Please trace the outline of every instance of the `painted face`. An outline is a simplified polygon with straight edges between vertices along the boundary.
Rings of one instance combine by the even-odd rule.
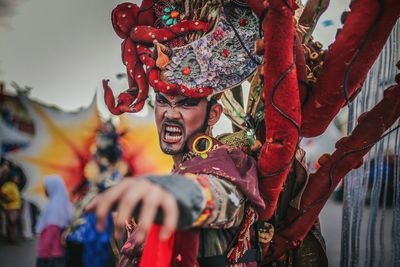
[[[207,108],[207,100],[203,98],[201,99],[197,99],[187,98],[183,96],[171,96],[160,93],[156,93],[155,110],[155,119],[158,131],[161,150],[166,154],[175,155],[185,152],[187,140],[193,135],[203,131],[203,127],[206,116]]]

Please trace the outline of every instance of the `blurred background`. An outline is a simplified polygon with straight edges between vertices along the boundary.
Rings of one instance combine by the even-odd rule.
[[[4,240],[0,240],[0,266],[33,266],[36,259],[36,239],[32,228],[46,200],[43,185],[43,177],[54,173],[55,168],[63,178],[68,191],[75,189],[74,196],[80,202],[92,189],[91,184],[106,183],[114,181],[97,181],[96,175],[105,169],[120,176],[167,172],[172,162],[158,151],[158,142],[151,113],[147,108],[135,115],[125,115],[118,118],[110,116],[103,102],[101,80],[110,79],[111,86],[120,91],[126,90],[127,79],[121,74],[125,72],[121,59],[120,45],[122,40],[115,34],[111,24],[111,10],[121,1],[101,0],[70,1],[52,0],[0,0],[0,140],[2,160],[2,174],[9,173],[19,177],[19,188],[26,224],[19,227],[22,234],[22,241],[10,245]],[[331,199],[321,213],[322,231],[326,239],[328,256],[331,266],[339,266],[341,249],[342,213],[342,190]],[[324,134],[318,138],[302,140],[308,159],[311,170],[317,168],[316,161],[320,155],[334,151],[334,143],[346,134],[348,126],[348,109],[344,108]],[[340,18],[343,11],[348,10],[349,0],[331,1],[329,8],[322,16],[314,33],[314,39],[328,47],[334,40],[337,29],[341,27]],[[231,122],[224,117],[216,128],[214,134],[231,132]],[[384,212],[388,230],[392,221],[392,212]],[[391,234],[389,230],[381,232],[388,241]],[[117,169],[111,169],[111,163],[122,162]],[[382,255],[390,254],[390,243]],[[368,217],[370,211],[366,208],[363,216]],[[118,147],[115,151],[109,147]]]

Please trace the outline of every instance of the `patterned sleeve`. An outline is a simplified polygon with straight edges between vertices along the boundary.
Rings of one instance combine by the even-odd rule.
[[[245,205],[245,197],[237,188],[237,187],[228,181],[212,175],[201,175],[187,174],[184,176],[175,174],[167,176],[154,176],[146,177],[151,181],[158,184],[174,195],[177,200],[180,213],[179,223],[178,227],[184,229],[193,227],[212,228],[227,228],[239,226],[243,217]]]

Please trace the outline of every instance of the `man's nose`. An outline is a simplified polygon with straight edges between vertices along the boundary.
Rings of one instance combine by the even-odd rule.
[[[180,113],[177,108],[173,107],[169,107],[166,111],[165,113],[165,117],[172,120],[175,119],[180,119]]]

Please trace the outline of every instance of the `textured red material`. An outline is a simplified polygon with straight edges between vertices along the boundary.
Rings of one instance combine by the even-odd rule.
[[[135,112],[139,111],[143,108],[146,99],[148,95],[149,86],[146,80],[146,75],[142,67],[138,64],[137,51],[135,46],[133,42],[129,38],[124,41],[122,45],[123,49],[122,57],[125,65],[126,65],[128,72],[128,76],[133,80],[137,87],[138,93],[135,98],[135,102],[133,105],[133,100],[130,104],[130,112]]]
[[[143,0],[141,5],[140,8],[141,12],[138,15],[138,21],[139,25],[154,25],[155,21],[154,15],[154,11],[152,8],[153,4],[154,6],[154,1],[152,0]]]
[[[188,266],[199,267],[197,260],[199,245],[199,230],[188,230],[186,231],[177,231],[175,235],[175,241],[172,256],[171,263],[171,267],[184,267]]]
[[[161,227],[160,225],[155,225],[155,224],[151,226],[147,239],[145,243],[143,252],[140,263],[140,267],[169,267],[171,262],[172,252],[173,252],[174,240],[175,234],[165,241],[161,241],[159,237],[160,233]]]
[[[111,89],[108,85],[107,81],[103,81],[104,95],[106,104],[112,114],[119,115],[125,112],[137,112],[142,109],[148,96],[149,84],[156,90],[168,94],[179,94],[194,98],[206,97],[212,93],[212,88],[188,88],[182,85],[170,84],[162,81],[160,69],[156,65],[151,52],[148,46],[152,46],[154,41],[161,43],[172,40],[179,36],[187,34],[191,32],[198,31],[207,32],[210,23],[199,21],[186,20],[167,28],[157,28],[153,27],[154,22],[153,1],[144,0],[140,8],[136,4],[130,3],[124,3],[119,5],[113,10],[111,18],[114,29],[118,36],[124,40],[121,46],[123,62],[127,69],[128,80],[129,88],[118,96],[117,103]],[[144,63],[147,66],[146,73],[143,67]]]
[[[197,31],[201,31],[205,32],[209,29],[209,24],[201,21],[196,21],[186,20],[168,28],[156,28],[144,26],[140,26],[136,27],[131,31],[130,36],[132,40],[137,41],[143,42],[148,44],[152,44],[154,40],[156,40],[161,43],[172,40],[181,35],[184,35],[190,32]]]
[[[248,0],[246,1],[248,5],[258,17],[260,17],[262,13],[265,8],[263,5],[262,1],[258,0]]]
[[[177,94],[182,95],[193,98],[198,98],[205,97],[209,95],[213,92],[212,88],[204,88],[206,87],[198,88],[189,88],[183,85],[174,84],[170,84],[165,82],[161,79],[161,74],[160,69],[156,68],[155,60],[151,56],[150,50],[142,45],[137,45],[137,49],[141,63],[147,65],[147,76],[150,84],[156,92],[161,92],[165,94],[175,95]]]
[[[310,97],[303,107],[302,137],[311,137],[319,135],[326,129],[331,121],[345,103],[344,92],[344,77],[351,61],[359,53],[349,73],[347,84],[349,97],[362,85],[370,68],[376,59],[383,47],[390,33],[392,28],[398,19],[400,14],[400,5],[398,0],[367,0],[363,1],[353,1],[351,7],[351,11],[346,19],[345,24],[335,41],[328,50],[320,76],[317,81]],[[359,49],[363,39],[371,28],[374,30],[370,34],[362,50]],[[380,15],[380,7],[379,3],[382,3],[382,12]]]
[[[307,87],[306,88],[307,79],[306,62],[305,57],[305,53],[299,37],[298,36],[296,32],[295,44],[296,50],[295,49],[296,57],[296,64],[298,83],[299,89],[300,103],[304,103],[305,102],[307,98],[309,93]]]
[[[269,11],[266,18],[263,23],[265,35],[264,76],[264,101],[266,106],[264,116],[266,126],[266,139],[261,151],[258,161],[260,171],[264,178],[260,180],[260,190],[266,204],[266,209],[260,212],[260,219],[267,220],[271,218],[275,210],[279,195],[288,173],[296,149],[298,144],[299,134],[299,126],[301,122],[301,116],[297,73],[294,61],[294,43],[295,35],[293,18],[294,12],[283,0],[271,0]],[[293,4],[290,0],[288,4]]]
[[[113,28],[119,37],[124,39],[128,37],[132,27],[137,26],[138,24],[137,16],[139,11],[139,7],[135,4],[131,3],[123,3],[114,8],[114,9],[111,16]]]
[[[372,110],[363,114],[358,120],[358,124],[351,135],[340,140],[336,144],[336,151],[329,157],[325,157],[321,161],[322,165],[316,173],[310,175],[309,183],[304,191],[300,209],[288,208],[286,220],[280,224],[281,230],[277,230],[273,242],[274,246],[273,253],[267,260],[272,260],[278,258],[287,251],[299,245],[311,228],[329,197],[337,185],[346,174],[354,168],[358,168],[364,156],[378,140],[383,134],[400,116],[400,86],[396,85],[391,87],[385,91],[385,96]]]

